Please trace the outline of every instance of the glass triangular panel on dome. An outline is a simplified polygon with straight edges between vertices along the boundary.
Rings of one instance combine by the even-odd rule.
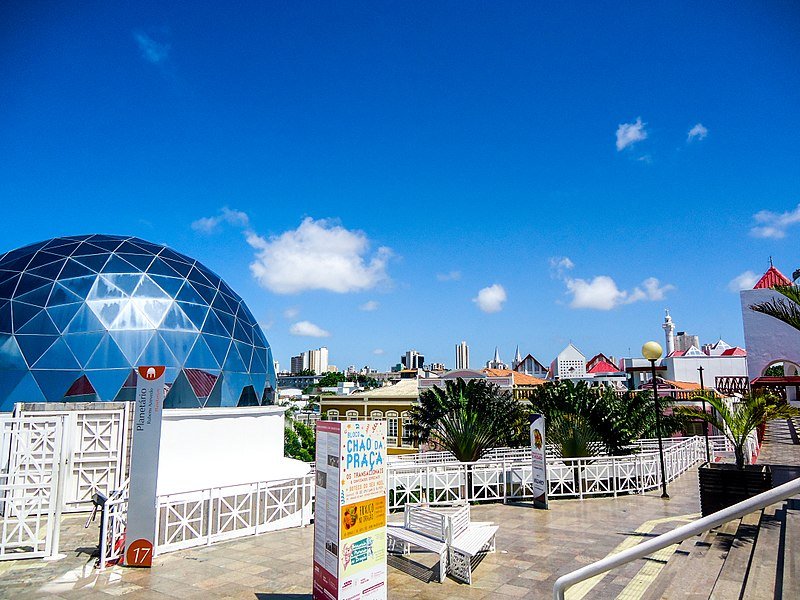
[[[47,350],[58,338],[57,336],[35,335],[30,334],[26,335],[17,335],[15,336],[20,349],[28,365],[33,365]]]
[[[241,342],[245,342],[252,343],[252,334],[246,330],[250,329],[252,332],[252,327],[243,323],[242,320],[237,318],[235,324],[234,333],[233,338]]]
[[[75,257],[91,255],[105,254],[105,251],[103,249],[96,246],[87,241],[82,241],[74,251],[72,252],[71,256]]]
[[[130,301],[136,308],[138,312],[145,315],[147,319],[151,322],[154,328],[160,327],[167,313],[174,303],[170,298],[161,299],[141,298],[135,297]]]
[[[118,317],[122,309],[129,305],[129,300],[113,299],[107,300],[99,300],[87,301],[86,303],[106,329],[111,329],[113,324]]]
[[[73,278],[61,278],[58,283],[71,291],[82,299],[86,299],[90,291],[94,285],[97,278],[97,274],[90,274],[92,275]],[[65,269],[69,267],[68,264]]]
[[[250,371],[251,367],[253,348],[251,345],[237,341],[235,343],[239,353],[246,368],[246,371]]]
[[[218,293],[213,302],[212,305],[215,309],[230,313],[231,315],[235,315],[238,308],[238,304],[225,297],[225,295],[221,293]]]
[[[138,273],[133,274],[129,273],[111,273],[103,275],[103,279],[109,282],[119,289],[127,296],[132,296],[134,291],[141,282],[143,275]]]
[[[155,334],[152,330],[121,330],[117,331],[110,331],[109,333],[123,353],[129,365],[133,367],[139,364],[139,358],[146,345],[147,345]]]
[[[203,332],[216,335],[228,337],[230,336],[230,332],[226,330],[217,316],[214,310],[210,310],[206,319],[202,327]]]
[[[215,289],[208,286],[195,283],[191,284],[197,292],[201,295],[205,304],[211,305],[217,293]]]
[[[106,333],[101,335],[99,340],[95,342],[96,346],[88,361],[85,361],[85,369],[96,370],[118,368],[126,368],[130,366],[126,356],[122,352],[110,334]]]
[[[0,380],[4,379],[6,372],[14,370],[27,370],[27,365],[14,336],[8,336],[4,335],[0,337],[0,370],[3,374]]]
[[[33,376],[42,392],[48,402],[59,402],[63,400],[66,393],[77,378],[81,376],[81,370],[55,370],[47,369],[45,370],[36,370],[32,371]]]
[[[61,336],[82,367],[85,367],[92,356],[96,351],[104,337],[109,335],[104,332],[97,331],[93,332],[68,334]],[[109,367],[117,366],[110,363]]]
[[[57,335],[60,333],[56,326],[49,315],[45,310],[41,310],[39,313],[22,326],[16,329],[16,334],[29,334],[52,335]]]
[[[202,336],[198,336],[197,340],[185,362],[185,368],[204,369],[202,370],[213,369],[219,369],[220,367]]]
[[[224,365],[232,342],[229,337],[223,337],[212,335],[202,334],[208,346],[214,355],[216,360],[220,365]]]
[[[104,276],[98,276],[95,281],[93,286],[85,298],[90,301],[95,300],[105,301],[111,299],[123,299],[127,297],[124,291],[114,285],[111,280]]]
[[[89,254],[84,256],[73,256],[70,260],[80,263],[96,273],[100,272],[103,267],[109,259],[109,254]]]
[[[194,261],[183,255],[175,251],[170,248],[165,246],[160,251],[160,256],[161,256],[170,260],[184,262],[189,262],[189,265],[193,264]]]
[[[74,250],[79,246],[80,242],[78,241],[68,241],[62,239],[62,243],[57,244],[53,245],[48,245],[47,250],[52,253],[63,257],[67,257],[71,255]]]
[[[162,252],[161,258],[164,262],[178,272],[182,277],[186,277],[190,272],[192,267],[192,263],[188,263],[182,260],[172,260],[163,256],[165,255]]]
[[[192,286],[188,281],[186,281],[176,296],[176,300],[183,302],[186,302],[205,305],[207,304],[204,300]]]
[[[78,369],[82,368],[62,338],[58,338],[36,362],[32,365],[32,369]]]
[[[164,290],[154,283],[150,277],[145,275],[142,278],[138,286],[134,291],[133,295],[139,298],[166,299],[171,300],[171,296],[164,291]]]
[[[188,279],[194,283],[211,287],[216,287],[202,272],[199,268],[195,265],[189,273]]]
[[[43,250],[39,250],[28,264],[26,270],[30,270],[61,260],[62,257]]]
[[[43,402],[47,400],[44,395],[39,385],[31,372],[26,371],[14,389],[6,396],[0,396],[0,412],[12,412],[15,403],[20,402],[30,403],[35,402]]]
[[[122,242],[115,252],[119,254],[138,254],[140,255],[149,253],[135,245],[131,241],[127,240]]]
[[[200,321],[200,326],[202,326],[202,320],[207,312],[207,308],[201,306],[188,304],[179,307],[179,303],[170,301],[168,305],[168,309],[165,313],[163,319],[160,324],[160,329],[168,331],[188,331],[195,332],[199,331],[199,327],[192,322],[196,319]],[[184,312],[183,308],[187,309]]]
[[[226,371],[242,373],[247,371],[247,366],[238,351],[234,343],[229,351],[227,359],[222,367]],[[249,355],[248,360],[249,362]]]
[[[41,307],[28,304],[14,300],[11,303],[13,322],[13,326],[15,331],[23,326],[43,310]]]
[[[43,287],[52,284],[52,280],[47,278],[40,277],[26,272],[22,274],[21,278],[18,284],[14,296],[19,297],[25,294]]]
[[[92,244],[99,247],[108,252],[112,252],[116,250],[121,244],[122,240],[114,238],[110,236],[94,235],[91,240]]]
[[[251,362],[250,369],[251,373],[260,372],[266,372],[266,367],[264,361],[266,354],[263,350],[256,349],[253,353],[253,357]]]
[[[136,267],[116,255],[112,255],[108,262],[103,266],[102,273],[112,274],[135,273],[139,271]]]
[[[121,253],[119,256],[142,272],[146,271],[155,258],[152,254],[135,254]]]
[[[151,274],[147,276],[162,289],[169,297],[174,298],[184,283],[182,278]]]
[[[16,294],[15,300],[42,307],[46,305],[54,283],[50,282],[48,284],[35,289],[24,294]]]
[[[226,330],[230,332],[230,336],[232,337],[235,323],[235,317],[226,312],[218,311],[217,310],[216,315]]]
[[[158,333],[168,345],[171,351],[180,365],[184,365],[186,359],[196,340],[198,334],[184,331],[168,331],[161,329]]]
[[[11,301],[5,300],[0,301],[0,334],[13,334],[12,314],[11,307],[12,305]]]
[[[11,393],[28,373],[26,367],[22,369],[4,369],[2,378],[0,376],[0,412],[11,412],[13,409],[13,403],[6,404],[7,399]]]
[[[54,279],[58,277],[67,260],[62,258],[43,266],[27,270],[31,273],[49,279]]]
[[[146,241],[139,238],[132,238],[127,242],[151,254],[156,255],[161,251],[163,247]]]
[[[119,392],[130,373],[130,368],[122,369],[107,369],[86,372],[87,377],[96,391],[101,401],[111,401],[117,398]]]
[[[20,274],[15,274],[5,279],[0,285],[0,298],[10,299],[14,292],[21,276]]]
[[[60,305],[56,306],[49,306],[46,310],[59,333],[64,332],[80,308],[85,305],[81,302]]]
[[[84,303],[77,311],[74,316],[65,329],[63,333],[80,333],[98,331],[103,331],[107,328],[100,320],[92,309],[88,305]]]
[[[148,343],[139,358],[137,364],[142,365],[160,365],[176,367],[181,366],[171,351],[168,344],[157,333]]]
[[[71,290],[60,283],[56,283],[53,287],[48,302],[48,306],[50,307],[81,302],[85,299],[77,295]]]
[[[129,300],[121,309],[109,328],[111,330],[132,330],[155,329],[157,325],[150,321],[136,300]]]
[[[159,258],[156,258],[147,269],[147,272],[151,274],[161,275],[173,277],[180,277],[183,281],[183,276],[177,271]]]

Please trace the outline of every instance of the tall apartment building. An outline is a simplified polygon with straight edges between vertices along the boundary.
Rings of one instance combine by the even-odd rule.
[[[700,347],[699,337],[695,335],[689,334],[683,331],[679,331],[675,337],[675,351],[687,351],[693,346],[699,349]]]
[[[420,354],[415,350],[412,349],[406,352],[405,355],[401,356],[401,363],[404,369],[422,369],[424,364],[424,356]]]
[[[329,371],[328,352],[327,346],[314,350],[309,350],[291,358],[291,372],[297,374],[307,369],[312,371],[316,374],[323,374]]]
[[[456,354],[455,359],[455,369],[460,370],[469,369],[469,348],[466,342],[462,341],[460,344],[456,345],[455,350]]]

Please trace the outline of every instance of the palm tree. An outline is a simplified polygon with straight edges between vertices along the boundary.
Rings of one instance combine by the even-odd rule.
[[[750,308],[755,311],[768,315],[780,320],[794,328],[800,330],[800,287],[793,285],[776,286],[772,289],[782,294],[786,298],[778,298],[768,301],[751,305]]]
[[[437,386],[421,392],[418,403],[410,409],[409,433],[420,443],[432,443],[441,448],[450,451],[460,462],[473,462],[479,460],[490,448],[504,446],[519,446],[527,443],[527,417],[525,409],[506,391],[501,391],[497,385],[481,379],[465,381],[460,378],[454,381],[446,380],[444,389]]]
[[[716,415],[706,413],[699,409],[692,407],[680,407],[675,410],[686,417],[698,419],[711,424],[724,434],[734,447],[736,465],[738,469],[743,470],[745,459],[744,453],[746,441],[749,435],[761,425],[773,419],[786,418],[800,415],[800,411],[773,396],[762,394],[749,394],[733,409],[720,397],[706,395],[705,400],[715,409]],[[696,397],[692,400],[702,401],[702,397]]]

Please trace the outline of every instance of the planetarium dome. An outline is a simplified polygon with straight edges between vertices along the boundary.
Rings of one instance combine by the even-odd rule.
[[[105,401],[134,399],[136,380],[133,368],[138,365],[165,365],[168,389],[165,407],[250,406],[267,402],[276,386],[272,354],[266,338],[244,301],[218,276],[197,261],[168,248],[133,237],[88,235],[55,238],[0,254],[0,412],[12,410],[15,402]]]

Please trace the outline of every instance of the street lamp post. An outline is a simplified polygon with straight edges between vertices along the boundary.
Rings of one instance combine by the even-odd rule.
[[[700,384],[702,403],[702,409],[705,415],[706,411],[706,403],[704,387],[703,374],[704,368],[701,366],[698,367],[699,374]],[[710,462],[710,451],[708,433],[708,424],[705,422],[703,422],[707,462],[711,463]]]
[[[670,499],[667,490],[666,477],[662,438],[661,425],[661,413],[658,398],[655,361],[661,357],[662,353],[662,348],[657,342],[649,341],[644,344],[642,348],[642,354],[644,358],[650,361],[652,377],[651,381],[653,389],[655,410],[656,412],[656,423],[658,439],[661,473],[662,498]]]

